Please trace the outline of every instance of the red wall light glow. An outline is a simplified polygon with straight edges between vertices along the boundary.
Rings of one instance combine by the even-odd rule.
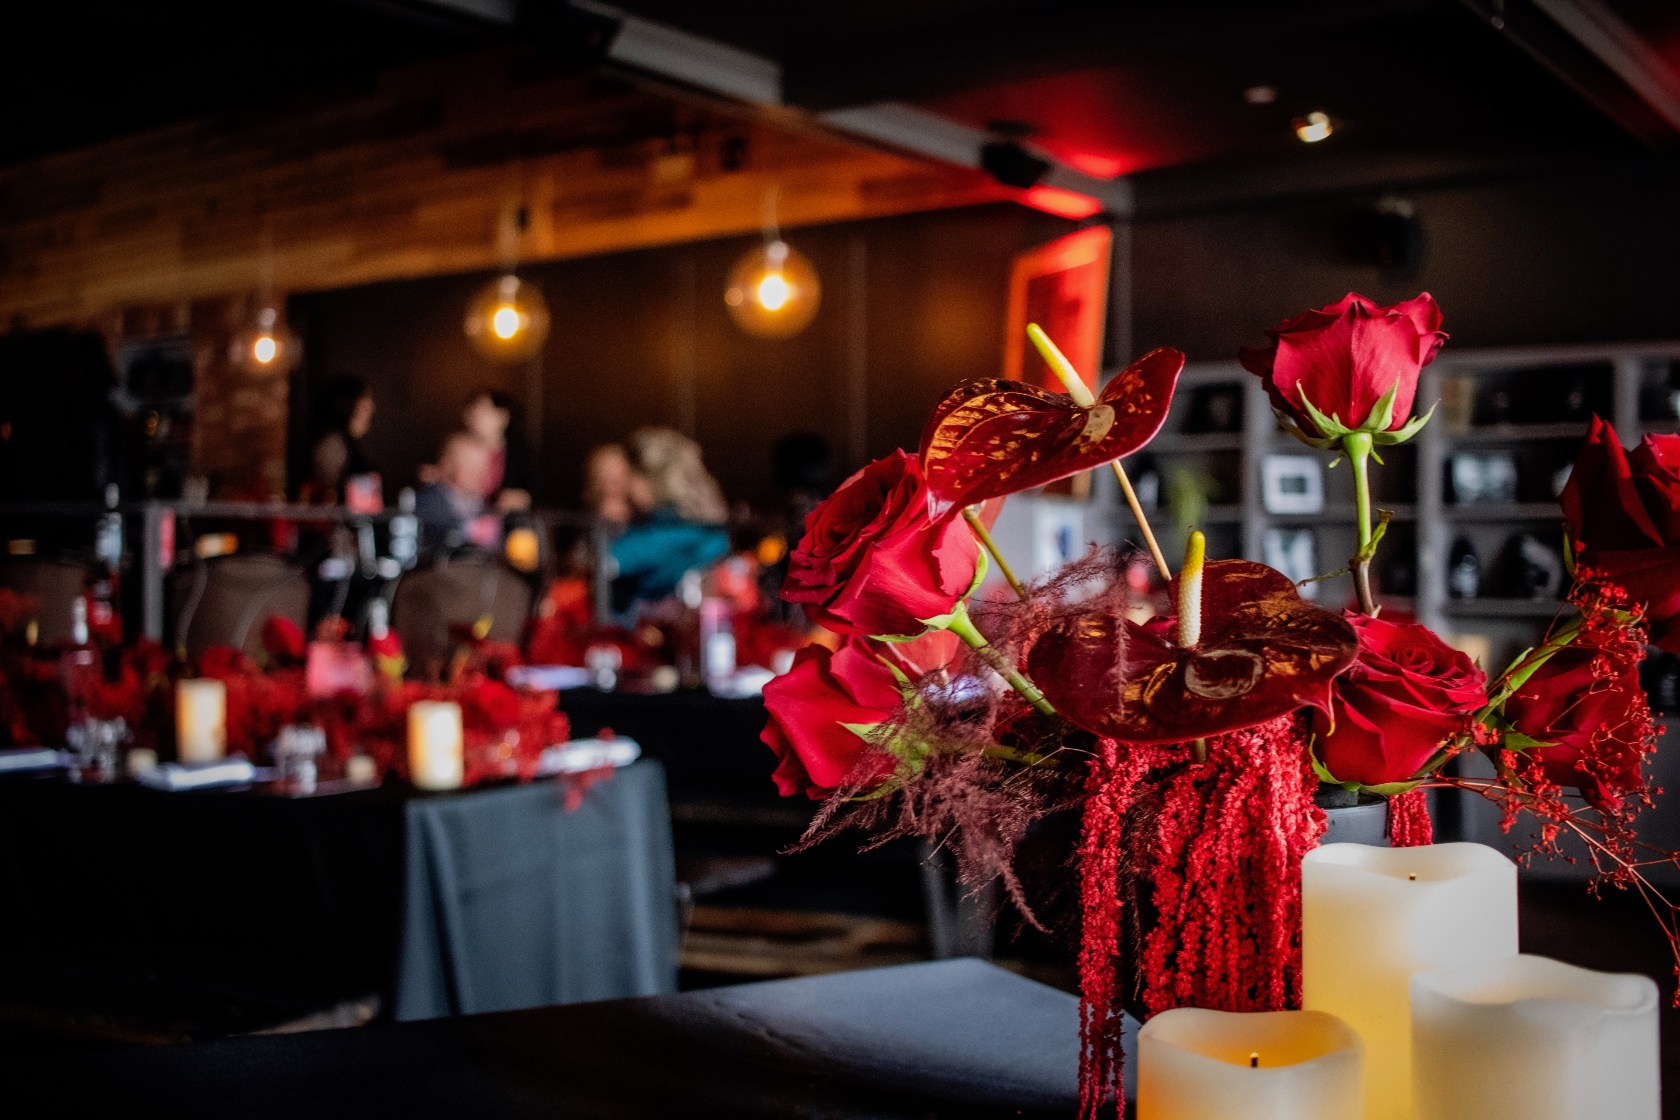
[[[1035,186],[1024,191],[1021,200],[1027,205],[1045,212],[1069,219],[1081,219],[1092,216],[1103,209],[1102,203],[1097,199],[1088,195],[1060,188],[1045,186]]]

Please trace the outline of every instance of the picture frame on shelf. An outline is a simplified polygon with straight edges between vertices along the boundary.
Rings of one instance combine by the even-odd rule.
[[[1287,454],[1267,454],[1261,461],[1261,488],[1263,505],[1267,513],[1308,515],[1322,513],[1324,508],[1324,489],[1323,466],[1319,459],[1311,456]]]

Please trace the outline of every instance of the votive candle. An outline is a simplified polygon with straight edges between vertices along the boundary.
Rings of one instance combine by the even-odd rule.
[[[1328,844],[1308,853],[1303,862],[1303,1007],[1339,1016],[1361,1035],[1365,1045],[1364,1084],[1367,1120],[1411,1120],[1412,1067],[1409,980],[1413,974],[1517,955],[1517,873],[1515,863],[1490,847],[1466,842],[1394,849],[1355,844]]]
[[[177,759],[184,763],[196,764],[214,762],[224,757],[226,750],[226,687],[223,681],[212,679],[184,679],[177,682],[176,700]]]
[[[1182,1007],[1157,1014],[1141,1027],[1138,1037],[1137,1120],[1354,1120],[1362,1115],[1361,1072],[1362,1043],[1356,1032],[1335,1016],[1313,1011],[1237,1013]]]
[[[416,787],[429,790],[460,789],[464,779],[462,714],[459,704],[445,701],[416,701],[408,710],[408,754],[411,780]]]
[[[1595,972],[1539,956],[1523,955],[1437,972],[1416,974],[1410,981],[1414,1066],[1414,1107],[1416,1120],[1659,1120],[1660,1110],[1658,987],[1648,976]]]

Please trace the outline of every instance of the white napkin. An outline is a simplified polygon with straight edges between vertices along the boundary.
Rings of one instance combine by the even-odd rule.
[[[627,765],[640,757],[641,751],[638,743],[626,737],[616,737],[610,740],[594,739],[582,739],[546,748],[540,757],[537,772],[538,776],[549,776],[565,773],[576,773],[598,768],[609,764],[616,768]]]
[[[235,757],[213,763],[189,766],[178,763],[165,763],[137,775],[136,781],[151,788],[172,792],[252,783],[257,777],[257,770],[250,761],[242,757]]]
[[[728,678],[722,681],[708,682],[708,688],[717,697],[741,699],[761,695],[765,684],[774,679],[776,675],[773,671],[755,665],[739,668]]]
[[[583,687],[593,681],[593,674],[586,668],[561,665],[531,665],[509,668],[505,675],[507,683],[516,688],[526,688],[538,691],[553,691]]]
[[[0,749],[0,773],[17,772],[64,768],[69,765],[69,753],[42,747],[20,747]]]

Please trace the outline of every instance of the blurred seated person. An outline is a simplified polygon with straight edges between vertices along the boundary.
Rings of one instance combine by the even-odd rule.
[[[612,608],[617,614],[632,612],[638,602],[652,602],[671,596],[688,570],[705,570],[730,552],[730,539],[726,524],[728,512],[720,487],[704,466],[699,445],[671,428],[644,428],[632,433],[629,442],[632,476],[626,491],[637,518],[610,546],[617,574],[612,587]]]
[[[485,498],[493,461],[493,450],[468,430],[456,430],[445,438],[435,470],[435,479],[422,490],[416,499],[415,512],[420,522],[422,548],[452,550],[471,544],[491,552],[498,547],[501,535],[501,520],[490,508]]]
[[[623,445],[614,443],[599,446],[592,450],[586,460],[583,499],[584,507],[603,521],[618,527],[626,526],[635,519],[639,511],[649,511],[653,505],[651,490],[647,479],[635,470]]]
[[[512,425],[518,409],[512,397],[500,391],[481,390],[468,399],[462,415],[463,426],[490,449],[490,463],[486,478],[486,497],[499,512],[529,509],[531,504],[529,456],[518,430]]]
[[[322,389],[310,454],[310,476],[300,489],[299,499],[308,503],[348,505],[360,512],[377,512],[382,505],[381,482],[378,469],[361,445],[370,429],[375,406],[371,389],[359,378],[341,374],[330,379]]]

